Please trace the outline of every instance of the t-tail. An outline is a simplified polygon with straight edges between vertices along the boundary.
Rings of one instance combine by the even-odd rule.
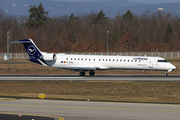
[[[12,41],[7,43],[22,43],[24,46],[29,56],[29,60],[36,63],[40,64],[44,66],[48,66],[48,65],[42,58],[43,54],[47,54],[45,53],[40,51],[38,48],[31,39],[24,39],[17,41]]]

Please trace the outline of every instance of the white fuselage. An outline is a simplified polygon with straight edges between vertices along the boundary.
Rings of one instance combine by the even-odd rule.
[[[56,60],[56,61],[51,62],[47,62],[49,66],[67,69],[78,70],[100,70],[115,69],[119,69],[138,70],[154,70],[169,71],[167,72],[173,71],[176,67],[170,63],[165,60],[164,58],[159,57],[155,57],[137,56],[114,56],[96,55],[80,55],[62,54],[56,54],[57,59]]]
[[[8,42],[11,43],[23,43],[24,46],[29,56],[29,60],[36,63],[40,64],[44,66],[49,66],[56,67],[64,69],[68,69],[76,71],[80,71],[80,76],[85,76],[85,71],[89,71],[89,76],[94,76],[95,74],[94,70],[99,70],[118,69],[137,70],[157,70],[164,71],[164,73],[167,77],[167,72],[173,71],[176,67],[170,63],[165,60],[165,59],[160,57],[132,56],[111,56],[105,55],[107,56],[101,55],[76,55],[61,53],[55,54],[53,53],[41,52],[34,43],[31,39],[23,39],[21,40]]]

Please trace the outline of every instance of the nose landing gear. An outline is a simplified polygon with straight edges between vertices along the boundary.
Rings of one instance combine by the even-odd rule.
[[[164,71],[164,75],[167,76],[168,76],[167,71]]]

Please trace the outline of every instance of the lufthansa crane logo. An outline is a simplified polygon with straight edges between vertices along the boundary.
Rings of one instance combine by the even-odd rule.
[[[28,47],[28,51],[29,55],[34,55],[36,52],[36,48],[32,45]]]

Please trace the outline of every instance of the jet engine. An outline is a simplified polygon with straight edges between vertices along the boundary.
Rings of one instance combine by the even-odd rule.
[[[48,53],[43,55],[39,58],[46,61],[55,61],[56,59],[56,54],[52,53]]]

